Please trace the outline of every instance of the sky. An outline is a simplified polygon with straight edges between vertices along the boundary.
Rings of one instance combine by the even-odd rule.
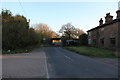
[[[2,2],[2,9],[6,9],[10,10],[13,14],[14,15],[18,14],[23,15],[28,19],[30,19],[30,26],[34,25],[32,24],[37,24],[42,23],[46,24],[53,30],[57,32],[60,30],[61,26],[65,24],[70,23],[77,28],[79,28],[86,32],[86,31],[99,25],[99,22],[100,18],[104,18],[103,19],[105,23],[105,21],[104,17],[107,15],[105,14],[110,12],[111,15],[115,17],[113,17],[115,20],[116,16],[116,12],[118,9],[118,1],[110,2],[22,2],[19,0],[18,0],[14,2]]]

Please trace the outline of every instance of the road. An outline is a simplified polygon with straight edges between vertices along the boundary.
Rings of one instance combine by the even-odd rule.
[[[118,72],[117,68],[111,65],[102,63],[88,57],[77,54],[59,47],[50,47],[45,49],[46,53],[46,54],[48,58],[47,62],[48,62],[49,77],[52,78],[116,78],[118,73]]]
[[[100,62],[88,57],[80,55],[70,51],[64,49],[60,47],[46,47],[48,48],[41,49],[37,49],[29,53],[16,54],[8,55],[4,55],[2,61],[3,59],[3,78],[117,78],[118,76],[118,71],[117,67],[107,64]]]

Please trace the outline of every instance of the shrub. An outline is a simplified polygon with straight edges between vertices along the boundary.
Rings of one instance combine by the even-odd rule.
[[[80,45],[88,45],[88,35],[87,34],[83,34],[79,36],[79,41]]]

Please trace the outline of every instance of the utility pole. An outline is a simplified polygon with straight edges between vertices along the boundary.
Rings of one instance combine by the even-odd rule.
[[[118,20],[117,31],[117,35],[116,40],[117,38],[116,43],[116,48],[117,46],[116,51],[116,56],[119,57],[120,57],[120,17],[118,15]],[[118,11],[120,11],[120,2],[118,2]]]
[[[117,39],[116,42],[117,40],[116,44],[117,48],[116,49],[116,56],[119,57],[120,57],[120,18],[118,24],[117,28],[118,26],[117,33]]]

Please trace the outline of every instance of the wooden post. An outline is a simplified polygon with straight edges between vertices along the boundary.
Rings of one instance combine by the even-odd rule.
[[[116,44],[116,56],[119,57],[120,57],[120,19],[117,26],[117,31]]]

